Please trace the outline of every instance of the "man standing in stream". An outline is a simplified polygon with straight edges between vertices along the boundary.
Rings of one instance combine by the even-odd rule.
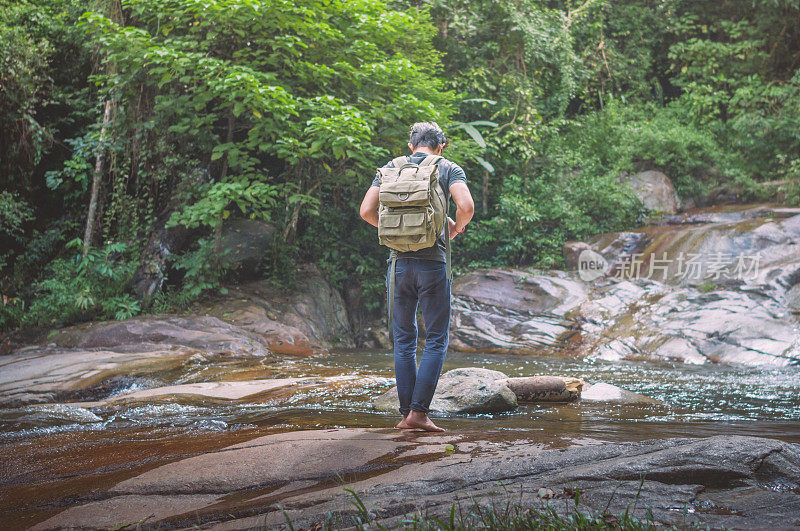
[[[441,155],[448,142],[443,130],[434,122],[419,122],[412,125],[408,146],[413,154],[407,157],[398,157],[379,169],[371,186],[365,195],[360,208],[360,216],[378,229],[379,241],[391,249],[387,274],[387,285],[390,333],[393,337],[395,371],[400,413],[405,417],[396,426],[402,429],[423,429],[429,431],[445,431],[433,423],[427,415],[439,378],[448,347],[451,306],[451,287],[450,240],[464,231],[474,212],[474,203],[462,168]],[[416,356],[418,338],[416,315],[418,304],[421,309],[426,331],[426,339],[418,371]],[[455,221],[447,216],[450,197],[456,204]]]

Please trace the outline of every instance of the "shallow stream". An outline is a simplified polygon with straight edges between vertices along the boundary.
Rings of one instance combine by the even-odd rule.
[[[279,431],[352,427],[393,427],[400,415],[376,413],[369,400],[393,386],[393,358],[389,351],[349,350],[303,358],[286,358],[276,361],[248,358],[232,359],[135,378],[120,378],[74,398],[97,400],[126,391],[188,382],[363,374],[373,376],[369,385],[321,385],[283,396],[231,402],[198,397],[174,396],[145,402],[89,408],[82,416],[63,412],[40,413],[35,407],[0,410],[0,460],[3,464],[0,480],[0,507],[11,526],[26,526],[58,512],[78,498],[91,499],[91,492],[169,462]],[[472,365],[501,371],[510,376],[545,374],[579,377],[589,382],[607,382],[663,401],[665,405],[629,406],[585,402],[548,405],[522,405],[511,413],[436,418],[437,423],[449,431],[460,431],[498,449],[523,439],[554,448],[600,441],[629,441],[680,436],[753,435],[800,442],[800,371],[797,367],[769,368],[678,364],[640,361],[630,362],[508,355],[448,353],[443,371]]]

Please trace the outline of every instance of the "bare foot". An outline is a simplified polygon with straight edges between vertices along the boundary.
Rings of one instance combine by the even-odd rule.
[[[421,412],[412,411],[404,421],[408,428],[416,428],[434,432],[442,432],[446,430],[437,426],[427,417],[427,415]]]
[[[403,429],[410,429],[411,427],[406,422],[408,417],[404,416],[403,420],[400,421],[396,426],[396,428]]]

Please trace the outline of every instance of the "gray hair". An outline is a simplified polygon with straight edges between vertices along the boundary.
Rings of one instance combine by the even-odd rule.
[[[436,122],[419,122],[412,125],[411,129],[409,142],[414,148],[424,146],[434,149],[436,149],[442,144],[447,145],[448,141],[443,131]]]

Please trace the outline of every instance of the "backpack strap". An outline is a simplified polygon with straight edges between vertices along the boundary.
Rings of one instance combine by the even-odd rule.
[[[408,157],[404,156],[400,156],[395,158],[391,161],[394,168],[400,168],[405,164],[408,162]]]
[[[436,155],[428,155],[419,164],[419,166],[426,166],[431,165],[437,163],[440,159],[444,158],[443,157]]]
[[[445,215],[445,233],[446,255],[446,278],[452,282],[451,248],[450,236],[449,223],[449,217],[446,210]]]
[[[393,334],[393,310],[394,302],[395,284],[396,270],[397,250],[392,249],[390,253],[390,261],[391,259],[388,289],[387,305],[388,313],[388,324],[389,340],[393,342],[394,339]]]

